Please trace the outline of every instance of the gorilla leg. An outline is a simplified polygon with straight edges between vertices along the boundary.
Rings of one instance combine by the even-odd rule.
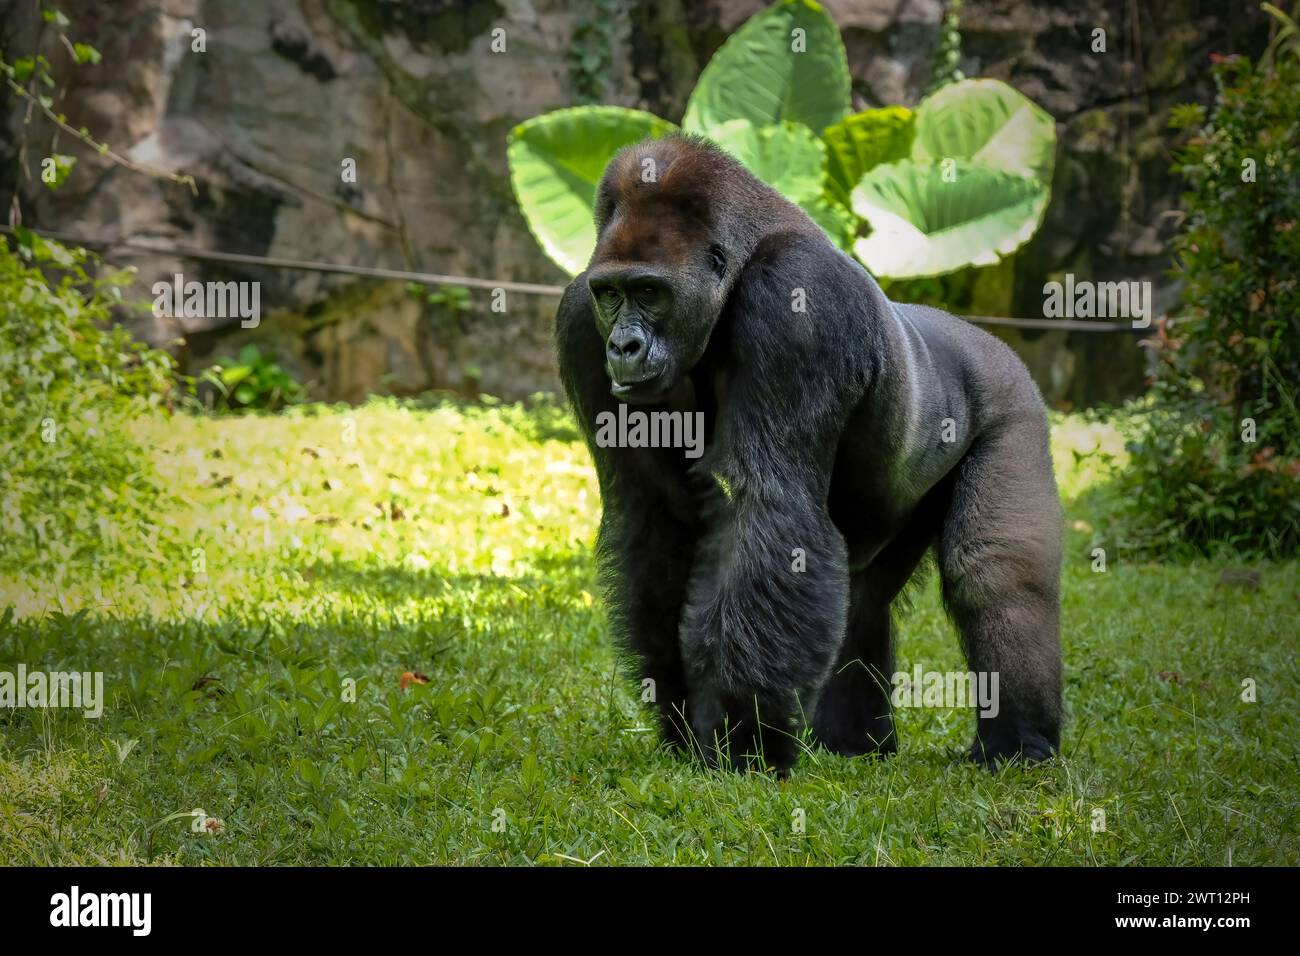
[[[1061,671],[1059,636],[1059,580],[1061,556],[1061,515],[1047,447],[1047,423],[1036,415],[1016,419],[998,432],[979,437],[958,468],[948,513],[939,539],[939,559],[945,603],[959,629],[971,670],[998,675],[997,714],[979,717],[971,758],[991,768],[999,761],[1020,758],[1033,761],[1049,758],[1059,746]]]
[[[779,777],[787,776],[792,765],[796,762],[800,746],[797,725],[791,713],[798,708],[797,695],[776,691],[755,691],[743,696],[713,687],[696,679],[689,702],[691,722],[696,727],[695,748],[708,766],[760,770],[773,767]]]
[[[834,672],[823,688],[818,701],[813,727],[816,742],[837,754],[850,757],[870,753],[893,753],[897,748],[891,708],[890,689],[894,668],[890,603],[868,580],[869,571],[856,573],[851,579],[848,633]]]
[[[823,689],[818,702],[814,731],[816,742],[842,756],[856,756],[869,753],[894,753],[897,749],[891,698],[894,668],[892,606],[935,539],[946,508],[949,491],[946,481],[933,489],[919,505],[910,522],[866,568],[852,573],[850,584],[850,612],[845,642],[833,673]]]
[[[623,646],[635,658],[643,696],[653,704],[658,715],[661,738],[679,749],[688,750],[689,732],[685,718],[687,687],[678,638],[681,614],[690,570],[688,560],[694,545],[694,533],[658,509],[652,514],[644,507],[626,504],[620,508],[611,504],[603,515],[598,547],[598,560],[615,633]]]
[[[831,673],[844,636],[848,611],[847,553],[842,536],[811,492],[794,486],[783,488],[769,480],[766,494],[779,494],[775,500],[763,500],[762,494],[744,489],[714,505],[697,553],[682,621],[681,642],[689,691],[688,714],[697,745],[709,765],[758,766],[786,774],[797,758],[801,744],[799,735],[818,692]],[[791,567],[792,547],[806,555],[807,572]],[[742,759],[761,754],[761,761]]]

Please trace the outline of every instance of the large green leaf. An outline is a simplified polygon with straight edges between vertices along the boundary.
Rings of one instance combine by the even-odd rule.
[[[854,114],[825,129],[822,136],[828,150],[827,169],[831,192],[842,204],[849,205],[851,192],[866,172],[878,165],[908,158],[912,147],[914,131],[914,114],[905,107],[893,106]]]
[[[758,126],[746,120],[738,119],[721,124],[712,131],[711,138],[757,177],[795,203],[816,199],[822,192],[825,146],[807,126],[789,122],[774,125]]]
[[[823,193],[816,197],[798,202],[802,209],[827,235],[837,247],[847,252],[851,251],[857,220],[851,211],[830,195]]]
[[[658,137],[677,129],[674,125],[650,113],[613,106],[586,106],[543,114],[515,127],[509,136],[508,155],[513,189],[529,228],[550,259],[571,276],[584,270],[595,246],[594,203],[596,188],[611,157],[622,147],[649,137]]]
[[[1055,121],[1050,115],[1010,86],[995,79],[961,80],[946,86],[923,101],[916,109],[913,158],[923,163],[952,158],[1021,176],[1033,177],[1045,186],[1051,187],[1056,141]]]
[[[940,275],[970,265],[992,265],[1028,241],[1040,225],[1050,193],[1038,181],[967,162],[954,163],[955,181],[945,181],[943,164],[921,164],[911,159],[879,166],[867,173],[852,194],[854,211],[870,223],[872,234],[855,242],[854,253],[874,274],[895,279]]]
[[[746,120],[731,120],[713,129],[713,139],[758,178],[801,207],[840,248],[848,249],[855,219],[845,206],[826,195],[824,168],[826,156],[825,146],[808,127],[791,122],[759,127]]]
[[[786,121],[800,122],[818,133],[847,114],[850,106],[850,81],[846,53],[837,27],[820,5],[810,0],[784,0],[758,13],[739,28],[714,55],[702,73],[688,103],[682,126],[688,131],[713,135],[714,128],[733,119],[746,119],[759,126]]]

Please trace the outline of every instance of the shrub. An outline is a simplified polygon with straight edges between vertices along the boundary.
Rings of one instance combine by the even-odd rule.
[[[237,358],[223,357],[199,375],[200,380],[214,387],[215,408],[220,411],[229,411],[242,409],[279,410],[287,405],[301,403],[306,397],[305,389],[269,355],[263,353],[257,345],[249,344],[242,348]]]
[[[67,562],[98,559],[108,545],[122,553],[152,552],[159,532],[156,521],[162,494],[152,475],[144,449],[132,435],[132,425],[142,416],[171,406],[178,392],[171,356],[133,341],[127,331],[110,323],[111,308],[122,304],[121,288],[131,281],[129,272],[91,278],[89,254],[41,238],[20,227],[8,243],[0,241],[0,543],[0,564],[29,570],[36,561],[48,568]]]
[[[1300,377],[1300,145],[1300,60],[1289,54],[1264,70],[1244,58],[1221,58],[1214,71],[1219,94],[1211,117],[1195,106],[1176,110],[1173,125],[1192,129],[1191,137],[1178,153],[1174,167],[1187,181],[1185,229],[1175,243],[1177,270],[1185,282],[1182,313],[1162,325],[1155,339],[1156,367],[1148,414],[1139,418],[1129,437],[1130,466],[1120,484],[1131,506],[1130,531],[1134,544],[1146,549],[1210,552],[1224,545],[1245,552],[1279,555],[1300,551],[1300,423],[1295,394]]]

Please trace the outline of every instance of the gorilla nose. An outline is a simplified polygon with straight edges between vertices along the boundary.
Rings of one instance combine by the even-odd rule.
[[[647,340],[641,329],[628,326],[618,326],[611,332],[607,344],[607,355],[613,379],[618,383],[631,384],[644,378],[643,372],[647,350]]]

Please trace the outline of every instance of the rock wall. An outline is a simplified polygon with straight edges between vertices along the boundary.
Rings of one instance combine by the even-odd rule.
[[[62,0],[73,34],[103,52],[101,64],[76,68],[26,0],[0,0],[0,41],[9,60],[40,47],[66,82],[56,109],[135,161],[196,174],[198,193],[117,167],[62,137],[59,149],[81,157],[67,184],[53,193],[38,186],[38,157],[48,150],[52,130],[38,115],[28,127],[30,180],[16,174],[24,110],[13,96],[4,101],[0,188],[6,199],[17,189],[25,225],[87,235],[107,242],[109,262],[139,268],[141,295],[161,277],[261,281],[263,321],[257,330],[206,320],[136,320],[137,333],[157,344],[173,342],[193,372],[251,339],[267,343],[317,397],[356,401],[370,391],[409,394],[429,389],[518,397],[557,387],[550,343],[554,298],[508,292],[505,313],[490,311],[488,293],[473,292],[469,312],[429,303],[398,282],[165,257],[124,247],[128,239],[309,260],[562,285],[566,278],[540,254],[515,205],[508,181],[504,140],[513,125],[538,113],[588,99],[639,107],[677,121],[702,66],[731,30],[765,5],[761,0],[484,0],[467,4],[450,0]],[[1060,148],[1053,199],[1043,231],[1016,259],[1012,315],[1040,315],[1043,282],[1068,271],[1095,280],[1149,278],[1159,285],[1158,308],[1177,294],[1164,276],[1180,186],[1168,173],[1167,111],[1173,103],[1212,100],[1208,53],[1261,50],[1267,26],[1254,6],[1219,0],[1084,0],[1074,3],[968,0],[961,18],[965,74],[1004,78],[1057,117]],[[944,9],[940,0],[825,0],[846,38],[857,106],[916,103],[921,98]],[[1142,361],[1133,336],[1051,332],[1009,336],[1058,405],[1114,400],[1141,388]],[[1107,53],[1091,52],[1092,30],[1107,31]],[[505,29],[506,53],[490,52],[493,28]],[[357,182],[341,181],[346,158],[356,160]],[[205,30],[206,52],[190,49],[194,28]]]

